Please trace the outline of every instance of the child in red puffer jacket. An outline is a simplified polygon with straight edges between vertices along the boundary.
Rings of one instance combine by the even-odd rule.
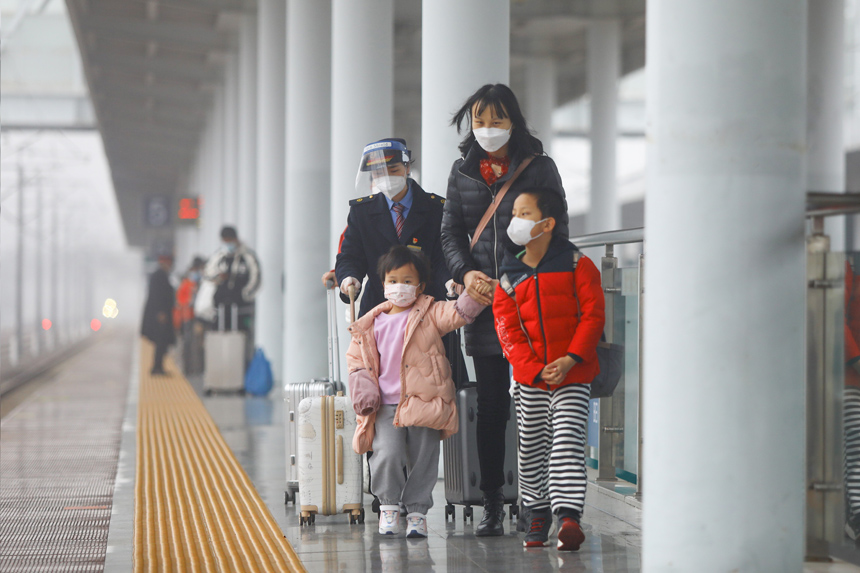
[[[526,247],[519,255],[508,254],[501,270],[502,275],[494,297],[493,310],[496,328],[505,356],[513,367],[514,391],[520,440],[519,481],[531,524],[523,543],[527,547],[547,546],[553,511],[558,519],[558,550],[577,550],[585,539],[580,526],[586,492],[585,433],[591,382],[599,371],[596,349],[604,328],[604,301],[599,272],[593,263],[565,238],[553,234],[559,219],[566,216],[563,201],[551,190],[538,188],[525,191],[515,199],[508,235],[514,243]]]

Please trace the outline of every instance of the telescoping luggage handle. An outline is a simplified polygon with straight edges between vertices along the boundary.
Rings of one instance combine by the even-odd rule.
[[[231,304],[231,330],[238,330],[238,304]],[[224,316],[224,306],[226,306],[222,304],[218,306],[218,331],[225,331]]]
[[[330,279],[326,281],[326,288],[328,296],[328,305],[327,309],[328,321],[328,340],[329,362],[329,378],[331,382],[335,382],[340,372],[339,355],[339,345],[337,325],[337,317],[336,286],[334,281]],[[354,322],[355,318],[355,288],[351,285],[349,288],[350,304],[350,322]]]

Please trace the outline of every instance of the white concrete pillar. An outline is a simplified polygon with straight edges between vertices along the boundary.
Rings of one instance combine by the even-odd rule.
[[[258,8],[257,169],[257,209],[256,218],[258,242],[255,246],[262,270],[263,283],[257,297],[256,316],[256,344],[264,350],[272,365],[274,376],[279,379],[282,373],[283,321],[284,228],[285,162],[286,7],[286,0],[260,0]],[[325,218],[325,211],[320,211],[316,216]],[[314,210],[305,215],[313,217]]]
[[[591,180],[590,191],[590,209],[586,218],[586,233],[593,233],[620,229],[620,209],[616,192],[616,164],[618,89],[621,65],[621,30],[619,21],[609,19],[590,22],[588,33],[587,76],[587,86],[590,99]]]
[[[460,156],[458,145],[462,138],[449,124],[453,113],[481,86],[488,83],[509,83],[510,69],[510,12],[508,3],[500,3],[493,0],[471,0],[467,2],[456,0],[434,0],[422,3],[422,156],[421,161],[422,187],[428,191],[442,195],[446,193],[448,176],[453,162]],[[471,128],[464,124],[466,132]]]
[[[331,159],[331,194],[332,198],[331,221],[332,257],[346,222],[349,207],[347,202],[355,196],[355,175],[364,145],[371,141],[393,136],[393,0],[333,0],[332,10]]]
[[[222,140],[224,132],[224,110],[224,88],[216,91],[211,115],[206,160],[207,188],[205,196],[205,209],[208,214],[206,228],[205,243],[208,247],[207,254],[211,254],[217,247],[220,241],[218,233],[224,222],[223,212],[224,208],[225,180],[223,174],[224,157]]]
[[[696,0],[683,3],[655,0],[647,8],[647,74],[648,178],[646,205],[646,245],[643,409],[644,464],[647,501],[643,511],[643,572],[802,571],[804,554],[805,420],[805,242],[804,238],[806,98],[805,64],[806,8],[805,0]]]
[[[542,57],[538,58],[531,58],[527,63],[525,69],[525,83],[523,109],[528,124],[534,130],[535,134],[542,142],[546,153],[552,157],[552,140],[553,136],[552,123],[552,116],[557,104],[557,72],[555,60],[550,57]]]
[[[346,224],[349,208],[348,201],[356,196],[355,183],[356,172],[363,148],[368,142],[393,136],[393,91],[394,9],[393,0],[333,0],[332,7],[331,162],[331,216],[329,260],[332,269],[339,238]],[[342,345],[348,344],[349,338],[346,324],[341,315],[339,322],[339,337]],[[346,380],[346,363],[341,359],[341,379]]]
[[[226,55],[223,109],[223,131],[221,141],[223,152],[223,174],[224,180],[222,217],[225,224],[238,225],[238,118],[239,114],[238,105],[238,89],[239,77],[238,60],[235,54]],[[241,238],[242,230],[238,229]]]
[[[286,160],[285,266],[290,272],[286,274],[286,294],[284,308],[284,382],[304,381],[325,375],[327,371],[325,294],[318,279],[331,262],[329,213],[331,206],[330,186],[331,110],[331,41],[332,23],[331,0],[287,0],[287,113]],[[358,162],[346,160],[346,165]]]
[[[256,183],[257,160],[256,156],[257,132],[257,14],[247,14],[242,17],[239,38],[239,111],[238,186],[237,224],[246,241],[253,246],[259,243],[256,231],[257,202]]]
[[[809,191],[845,192],[845,158],[843,133],[844,93],[844,79],[843,62],[845,49],[843,44],[845,11],[844,0],[808,0],[807,80],[807,183]],[[830,237],[832,251],[843,251],[845,247],[845,217],[830,217],[825,222],[825,231]]]

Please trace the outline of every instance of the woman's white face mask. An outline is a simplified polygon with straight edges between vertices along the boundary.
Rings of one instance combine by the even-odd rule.
[[[539,221],[534,221],[518,217],[514,217],[511,221],[507,230],[507,233],[512,242],[520,246],[525,246],[532,240],[537,238],[544,234],[544,231],[533,237],[531,233],[534,227],[538,224],[547,220],[546,218]]]
[[[499,128],[485,127],[472,129],[472,131],[480,146],[487,152],[494,152],[503,147],[509,140],[511,136],[512,127],[507,130]]]

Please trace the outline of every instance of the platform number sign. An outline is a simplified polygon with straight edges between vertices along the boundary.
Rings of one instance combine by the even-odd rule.
[[[168,197],[164,196],[151,196],[146,198],[145,207],[145,220],[148,227],[156,228],[167,227],[170,223],[170,202]]]

